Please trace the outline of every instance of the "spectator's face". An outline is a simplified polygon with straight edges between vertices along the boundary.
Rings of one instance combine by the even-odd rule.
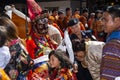
[[[88,12],[86,12],[84,13],[83,14],[87,19],[88,15]]]
[[[74,53],[77,60],[82,62],[83,60],[84,62],[85,56],[85,51],[78,51],[80,52],[76,52]]]
[[[102,23],[104,30],[106,33],[110,33],[115,30],[117,30],[115,29],[119,26],[116,25],[117,21],[115,17],[114,20],[111,15],[107,12],[104,12],[102,18]]]
[[[75,14],[80,14],[80,11],[75,11]]]
[[[102,13],[98,13],[97,16],[99,18],[103,17],[102,16]]]
[[[72,16],[70,15],[72,15],[72,11],[70,10],[69,9],[66,13],[66,15]]]
[[[72,33],[77,34],[75,35],[80,34],[80,27],[79,23],[76,24],[71,27],[71,29]]]
[[[64,18],[64,14],[60,14],[59,16],[62,20]]]
[[[53,14],[53,16],[57,16],[58,15],[58,11],[54,11]]]
[[[53,55],[51,55],[49,61],[51,67],[54,68],[58,68],[60,66],[60,62],[58,58]]]

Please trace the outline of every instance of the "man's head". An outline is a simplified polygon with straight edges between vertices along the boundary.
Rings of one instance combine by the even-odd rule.
[[[66,10],[66,15],[69,16],[73,15],[72,14],[72,9],[68,7],[69,8],[66,8],[65,12]]]
[[[58,14],[58,10],[57,9],[53,9],[52,12],[52,13],[53,16],[57,16]]]
[[[82,10],[82,15],[86,17],[87,19],[89,11],[88,10],[87,8],[86,8]]]
[[[97,19],[98,17],[98,19],[102,17],[103,11],[101,10],[96,10],[95,15]]]
[[[59,18],[64,19],[64,15],[65,16],[63,11],[58,11],[58,14]]]
[[[80,14],[80,11],[77,7],[74,12],[76,14]]]
[[[41,16],[41,17],[45,17],[48,18],[49,17],[49,13],[48,9],[44,9],[43,11],[42,9]]]
[[[81,33],[80,32],[80,27],[79,20],[76,18],[72,18],[68,23],[68,25],[70,28],[72,32],[72,33],[77,34]]]
[[[118,29],[119,27],[120,29],[120,6],[118,5],[113,5],[115,6],[111,6],[107,7],[103,13],[102,20],[102,24],[104,28],[104,30],[106,33],[110,33]]]

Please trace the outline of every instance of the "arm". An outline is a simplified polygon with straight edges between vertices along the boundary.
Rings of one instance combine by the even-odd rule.
[[[54,43],[59,44],[61,43],[61,36],[60,38],[59,34],[54,34],[50,36],[51,40],[55,41],[54,42]]]

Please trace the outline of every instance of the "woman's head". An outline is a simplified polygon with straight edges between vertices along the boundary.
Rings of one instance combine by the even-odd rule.
[[[0,47],[2,47],[5,43],[7,39],[7,32],[4,26],[0,26]]]
[[[85,41],[81,41],[81,43],[79,40],[75,40],[73,41],[72,42],[72,46],[75,57],[78,61],[84,61],[85,55],[86,55],[85,50],[86,52],[85,47]]]
[[[58,67],[65,68],[70,68],[71,64],[71,63],[68,57],[67,58],[66,52],[63,51],[59,49],[58,50],[54,50],[50,52],[49,57],[50,66],[53,68],[60,68]]]
[[[5,27],[7,31],[7,35],[9,40],[14,39],[15,39],[19,36],[17,36],[18,34],[16,25],[9,19],[5,17],[0,17],[0,26],[4,26]]]

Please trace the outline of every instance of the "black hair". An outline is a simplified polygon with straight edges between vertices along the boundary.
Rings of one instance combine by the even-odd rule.
[[[62,11],[58,11],[58,15],[64,14],[64,12]]]
[[[85,40],[80,41],[78,40],[74,40],[73,42],[72,40],[72,44],[73,52],[85,51],[86,50],[85,47]]]
[[[72,41],[76,39],[79,39],[77,35],[73,33],[73,34],[70,35],[70,40]]]
[[[4,13],[6,12],[4,12],[0,14],[0,17],[5,17],[9,19],[11,18],[6,14]]]
[[[108,12],[110,15],[111,13],[111,15],[113,19],[117,17],[120,17],[120,5],[115,5],[113,6],[108,6],[105,10],[104,8],[104,12]]]
[[[54,8],[52,11],[52,13],[56,11],[58,11],[58,10]]]
[[[66,8],[66,12],[72,9],[68,7]]]
[[[82,13],[89,12],[87,8],[84,8],[82,11]]]
[[[48,9],[43,9],[45,10],[42,10],[41,14],[48,13],[49,12]]]
[[[66,54],[66,52],[61,50],[62,49],[56,49],[58,50],[53,50],[50,52],[48,58],[49,56],[49,60],[52,55],[53,55],[58,58],[58,59],[61,63],[60,62],[61,68],[70,68],[72,64],[70,61],[70,60]]]

